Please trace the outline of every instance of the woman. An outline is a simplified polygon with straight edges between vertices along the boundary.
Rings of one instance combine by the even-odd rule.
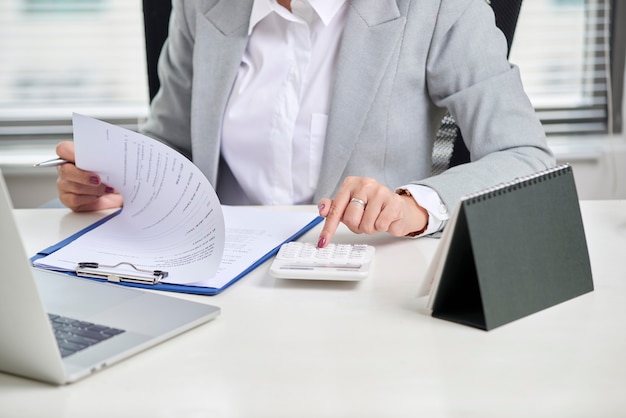
[[[506,40],[495,24],[491,8],[481,0],[174,0],[168,40],[159,61],[160,90],[151,105],[150,116],[142,131],[189,155],[215,187],[223,204],[303,204],[317,202],[320,214],[327,218],[317,244],[322,247],[329,243],[340,221],[357,233],[387,232],[395,236],[432,234],[443,229],[448,211],[461,196],[555,165],[542,128],[522,87],[518,68],[508,63]],[[122,199],[93,173],[82,172],[70,163],[61,166],[58,184],[61,201],[74,210],[93,210],[122,205]],[[446,109],[456,118],[473,161],[431,177],[431,155],[436,130]],[[57,149],[58,156],[74,161],[71,143],[61,143]]]

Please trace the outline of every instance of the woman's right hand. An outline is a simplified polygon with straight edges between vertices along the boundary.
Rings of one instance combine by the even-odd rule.
[[[100,178],[97,174],[78,169],[75,165],[75,154],[73,141],[65,141],[58,144],[56,148],[56,152],[59,157],[64,159],[69,162],[58,166],[58,170],[59,176],[57,180],[57,185],[59,197],[62,203],[73,211],[80,212],[93,211],[121,207],[123,203],[122,196],[111,187],[102,183]]]

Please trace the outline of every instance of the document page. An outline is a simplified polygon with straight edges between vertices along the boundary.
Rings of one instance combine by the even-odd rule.
[[[293,235],[318,218],[317,212],[297,212],[277,209],[243,206],[222,206],[226,228],[224,251],[217,273],[212,277],[207,276],[199,281],[189,285],[220,288],[244,272],[271,251],[278,248],[281,244],[289,240]]]
[[[101,266],[114,266],[120,263],[131,263],[136,269],[149,271],[160,270],[168,273],[162,282],[176,284],[191,284],[209,287],[221,287],[316,218],[314,213],[280,211],[249,207],[222,207],[214,190],[202,172],[189,160],[173,149],[158,141],[135,132],[75,113],[73,121],[76,164],[79,168],[98,173],[103,182],[119,191],[124,199],[124,206],[120,214],[84,234],[46,257],[36,260],[34,266],[65,271],[75,271],[80,262],[97,263]],[[127,273],[135,273],[131,267],[126,264],[116,267]]]

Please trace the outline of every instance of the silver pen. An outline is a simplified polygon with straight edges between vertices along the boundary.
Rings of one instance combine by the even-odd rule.
[[[34,163],[34,167],[52,167],[64,164],[70,162],[66,160],[61,158],[55,158],[53,159],[48,160],[35,164]]]

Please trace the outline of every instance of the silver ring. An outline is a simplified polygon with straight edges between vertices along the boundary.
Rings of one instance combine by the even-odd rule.
[[[360,205],[365,209],[367,204],[366,203],[366,202],[361,199],[354,197],[352,199],[351,197],[350,203],[356,203]]]

